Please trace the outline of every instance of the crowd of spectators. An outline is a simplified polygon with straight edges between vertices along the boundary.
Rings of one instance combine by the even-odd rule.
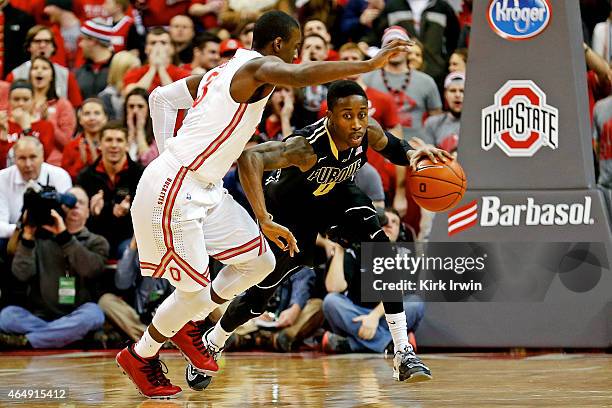
[[[138,340],[160,302],[173,290],[167,281],[141,276],[129,209],[142,171],[158,154],[149,113],[148,94],[154,89],[193,74],[203,74],[230,59],[238,48],[251,48],[254,21],[264,12],[275,8],[294,15],[302,24],[303,40],[297,63],[340,60],[349,61],[368,59],[388,40],[411,37],[416,42],[409,52],[396,55],[380,70],[348,78],[363,87],[369,99],[370,115],[391,133],[412,143],[428,142],[460,156],[458,149],[473,0],[175,0],[0,0],[0,348],[57,348],[73,344],[109,346],[109,338]],[[239,329],[228,348],[258,347],[285,352],[317,343],[326,352],[383,352],[391,341],[381,304],[362,304],[359,295],[359,247],[342,246],[320,235],[318,267],[303,269],[279,288],[265,315]],[[611,63],[612,13],[607,0],[582,0],[585,56],[588,73],[590,110],[593,121],[593,143],[599,184],[612,190],[612,128]],[[433,215],[421,210],[410,197],[404,170],[370,149],[367,163],[355,179],[380,210],[378,215],[391,242],[427,240]],[[250,145],[280,139],[325,115],[327,84],[297,89],[276,87]],[[61,203],[44,222],[28,211],[27,197],[33,190],[37,195],[57,194]],[[411,341],[416,346],[415,332],[424,314],[424,303],[418,298],[404,299]],[[226,187],[239,203],[250,209],[234,168],[223,178]],[[179,128],[185,112],[180,112],[175,129]]]

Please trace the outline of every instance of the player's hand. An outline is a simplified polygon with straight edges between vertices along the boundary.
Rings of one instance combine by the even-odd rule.
[[[375,336],[378,326],[380,318],[374,315],[368,314],[358,316],[352,319],[354,323],[362,322],[360,329],[359,327],[358,336],[365,340],[371,340]]]
[[[65,222],[61,216],[56,210],[52,209],[51,210],[51,215],[54,221],[53,225],[43,225],[42,227],[48,231],[55,235],[59,235],[60,234],[66,230]]]
[[[277,327],[287,327],[292,325],[296,322],[301,310],[300,305],[294,304],[280,313],[277,323]]]
[[[444,163],[448,160],[452,160],[453,159],[452,155],[444,150],[437,148],[432,145],[423,145],[415,150],[408,153],[410,160],[410,166],[414,172],[416,169],[417,164],[422,158],[427,158],[434,163],[441,161]]]
[[[369,60],[371,66],[371,70],[375,70],[384,67],[387,63],[389,59],[398,53],[403,52],[408,52],[410,46],[415,45],[414,41],[406,41],[397,39],[390,42],[381,49],[376,55],[376,56]]]
[[[265,236],[276,244],[277,246],[285,251],[289,251],[291,257],[300,252],[294,235],[287,228],[268,219],[269,220],[260,221],[260,227]]]

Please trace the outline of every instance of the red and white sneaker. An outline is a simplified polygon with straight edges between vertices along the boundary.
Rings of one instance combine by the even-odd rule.
[[[213,353],[210,352],[202,340],[203,333],[200,327],[190,320],[185,326],[170,339],[179,349],[186,360],[199,371],[211,376],[215,376],[218,372],[219,368],[217,363],[214,358]]]
[[[158,355],[150,358],[143,358],[137,355],[133,348],[133,343],[119,352],[116,357],[117,364],[136,386],[139,392],[145,397],[155,399],[168,399],[178,397],[182,391],[180,387],[172,385],[170,381],[165,375],[168,371],[164,363],[160,361]]]

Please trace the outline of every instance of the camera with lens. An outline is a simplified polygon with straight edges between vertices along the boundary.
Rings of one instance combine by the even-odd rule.
[[[23,213],[27,210],[27,219],[23,222],[30,226],[52,225],[55,223],[50,210],[56,210],[62,217],[65,215],[62,209],[62,204],[69,208],[74,208],[77,202],[76,198],[73,194],[67,193],[60,193],[52,186],[41,186],[38,184],[27,187],[24,195]]]

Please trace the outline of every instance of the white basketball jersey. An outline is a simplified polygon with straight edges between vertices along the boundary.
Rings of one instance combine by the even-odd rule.
[[[254,50],[239,49],[230,61],[206,73],[199,84],[196,100],[188,112],[176,137],[167,140],[167,149],[201,181],[215,183],[223,178],[233,163],[241,154],[246,144],[254,133],[260,121],[269,96],[251,104],[235,102],[230,94],[231,81],[239,68],[252,59],[263,56]]]

